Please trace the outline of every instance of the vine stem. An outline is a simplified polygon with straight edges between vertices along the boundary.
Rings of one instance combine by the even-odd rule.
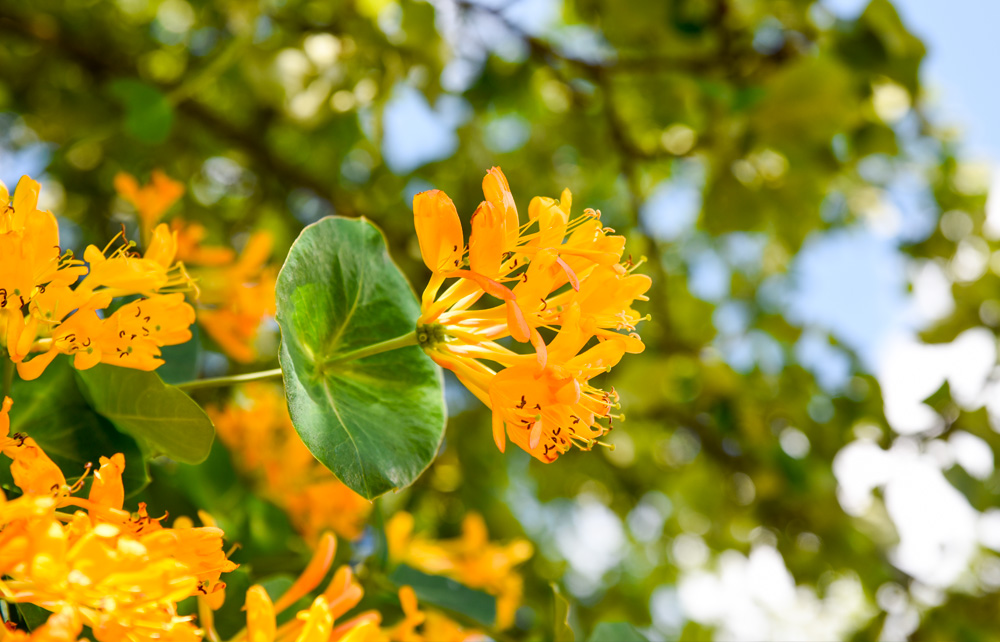
[[[360,348],[324,361],[320,365],[321,369],[333,365],[360,359],[396,349],[418,345],[417,334],[415,330],[407,334],[393,339]],[[269,370],[244,374],[194,380],[177,384],[176,387],[182,390],[190,390],[229,385],[278,377],[282,375],[281,367]]]
[[[281,376],[282,371],[279,367],[274,369],[244,374],[202,379],[184,382],[174,386],[182,390],[191,390],[203,388],[221,386],[272,378]]]
[[[15,366],[14,361],[10,360],[6,352],[3,352],[1,357],[3,360],[2,388],[0,391],[0,403],[5,397],[9,396],[13,383],[15,372]]]
[[[418,345],[417,331],[415,330],[399,337],[354,350],[335,357],[324,362],[324,366],[351,361],[371,356],[384,352],[411,346]]]

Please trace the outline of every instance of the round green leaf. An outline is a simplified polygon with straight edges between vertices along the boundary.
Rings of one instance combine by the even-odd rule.
[[[357,359],[343,360],[348,353],[414,332],[420,305],[403,275],[390,258],[381,232],[368,220],[329,217],[305,228],[291,249],[277,280],[277,317],[282,335],[280,358],[289,408],[295,428],[311,452],[349,487],[369,499],[412,483],[433,460],[443,436],[445,417],[442,376],[438,367],[415,345]]]
[[[148,456],[164,455],[179,462],[195,464],[204,461],[208,457],[214,436],[214,427],[204,410],[182,391],[175,387],[165,384],[155,372],[147,372],[101,364],[90,369],[77,372],[80,387],[95,410],[113,423],[118,430],[135,437]]]

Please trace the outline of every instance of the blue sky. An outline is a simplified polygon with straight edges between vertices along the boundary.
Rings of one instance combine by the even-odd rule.
[[[925,41],[929,51],[923,69],[923,79],[927,86],[937,90],[941,110],[938,116],[944,121],[962,125],[966,147],[971,155],[993,159],[1000,157],[1000,121],[997,116],[997,106],[1000,101],[1000,74],[995,63],[1000,59],[1000,40],[997,36],[997,27],[1000,23],[1000,2],[993,0],[895,0],[895,4],[907,26]],[[825,0],[824,4],[838,16],[849,18],[857,16],[868,4],[868,0]]]

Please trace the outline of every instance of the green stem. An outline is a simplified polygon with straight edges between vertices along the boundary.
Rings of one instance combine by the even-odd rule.
[[[418,345],[417,333],[415,330],[405,335],[348,352],[324,362],[321,367],[357,360],[384,352],[410,346]],[[177,388],[184,390],[191,390],[210,387],[222,386],[276,377],[281,376],[282,372],[280,368],[245,374],[195,380],[176,384]]]
[[[324,366],[361,359],[381,353],[401,348],[418,345],[417,332],[414,330],[407,334],[396,338],[367,346],[337,356],[324,362]]]
[[[277,377],[281,376],[282,372],[280,368],[269,370],[244,374],[195,380],[176,384],[176,387],[183,390],[189,390],[227,385]]]
[[[5,351],[2,356],[3,362],[2,389],[0,393],[0,403],[5,397],[9,396],[12,386],[15,373],[15,363],[9,359]]]

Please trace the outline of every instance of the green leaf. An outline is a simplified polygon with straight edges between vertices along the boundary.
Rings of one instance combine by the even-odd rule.
[[[647,638],[644,636],[630,624],[625,622],[602,622],[597,624],[587,642],[648,642]]]
[[[398,586],[408,585],[412,587],[421,603],[428,603],[449,610],[465,614],[488,627],[494,625],[496,618],[496,598],[484,592],[472,589],[447,577],[427,574],[401,563],[388,578]]]
[[[110,87],[111,94],[125,106],[125,129],[138,140],[151,144],[162,143],[169,135],[174,117],[173,108],[167,97],[155,87],[140,81],[131,79],[122,79],[112,83]]]
[[[45,624],[52,613],[42,607],[28,603],[19,603],[14,605],[21,619],[28,631],[32,631]]]
[[[176,384],[191,381],[197,379],[200,370],[202,353],[200,343],[200,332],[198,324],[192,324],[191,328],[192,338],[181,344],[165,346],[161,349],[161,357],[165,362],[155,371],[166,384]]]
[[[76,372],[81,388],[96,411],[109,420],[121,431],[135,438],[149,457],[163,455],[180,462],[195,464],[204,461],[209,453],[214,436],[214,427],[203,409],[182,391],[163,382],[155,372],[147,372],[101,364],[93,368]]]
[[[348,353],[414,332],[420,304],[399,269],[390,258],[381,231],[365,219],[329,217],[305,228],[291,249],[277,280],[277,318],[282,334],[280,357],[289,409],[296,429],[311,453],[352,489],[370,499],[412,483],[433,460],[444,434],[443,380],[439,368],[416,346],[400,348],[359,359],[339,360]]]
[[[554,603],[554,627],[553,638],[554,642],[575,642],[575,634],[569,622],[570,610],[570,603],[555,583],[551,583],[551,587],[553,591]]]
[[[130,494],[142,489],[149,481],[146,465],[138,445],[133,438],[116,430],[114,425],[91,408],[78,386],[68,358],[58,357],[38,379],[31,381],[15,380],[10,393],[14,403],[11,409],[11,433],[23,433],[33,438],[60,468],[70,483],[84,473],[87,463],[98,465],[101,456],[110,457],[116,453],[124,453],[126,460],[123,482],[126,492]],[[0,467],[0,483],[7,487],[14,487],[8,465]]]

